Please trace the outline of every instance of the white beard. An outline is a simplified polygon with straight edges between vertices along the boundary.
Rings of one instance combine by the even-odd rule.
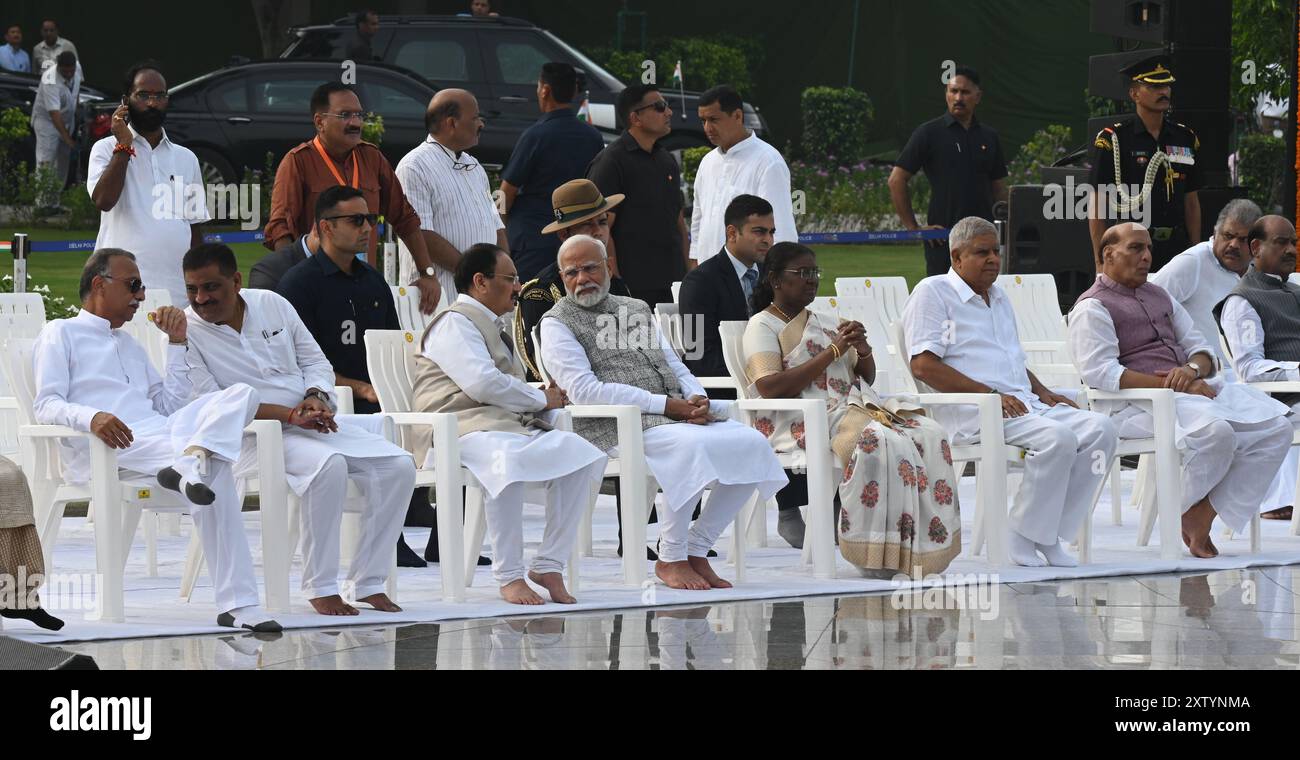
[[[572,295],[575,301],[580,307],[589,308],[599,305],[609,296],[610,289],[610,285],[607,280],[595,291],[580,295]]]

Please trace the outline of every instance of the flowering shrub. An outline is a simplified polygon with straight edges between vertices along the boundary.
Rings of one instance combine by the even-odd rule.
[[[79,305],[70,304],[61,296],[52,295],[48,285],[37,285],[29,274],[27,280],[26,292],[40,294],[44,302],[46,319],[50,320],[75,317],[79,312]],[[5,274],[0,279],[0,293],[13,293],[14,278],[12,274]]]
[[[821,161],[815,162],[801,160],[790,162],[792,190],[796,193],[803,192],[803,215],[796,220],[801,233],[902,229],[893,207],[887,182],[892,167],[885,165],[877,165],[864,161],[844,166],[838,157],[832,154]],[[929,203],[930,185],[923,174],[913,178],[909,189],[918,220],[923,220]]]

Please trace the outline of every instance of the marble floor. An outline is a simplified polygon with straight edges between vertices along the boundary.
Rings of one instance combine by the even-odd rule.
[[[906,595],[835,596],[719,604],[690,608],[589,612],[562,616],[467,620],[441,623],[290,631],[277,636],[230,635],[108,641],[62,645],[64,649],[91,656],[104,669],[315,669],[327,670],[550,669],[640,670],[653,669],[1292,669],[1300,668],[1299,565],[1195,574],[1142,576],[1054,582],[990,585]]]

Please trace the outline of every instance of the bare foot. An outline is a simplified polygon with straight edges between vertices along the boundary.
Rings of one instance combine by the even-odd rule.
[[[370,605],[373,609],[381,612],[394,613],[403,612],[402,608],[395,603],[384,593],[379,593],[357,600],[358,603]]]
[[[537,606],[545,604],[544,600],[530,588],[524,579],[519,579],[501,587],[500,592],[503,599],[512,604]]]
[[[562,573],[552,573],[540,574],[530,571],[527,578],[546,590],[549,594],[553,602],[561,604],[575,604],[577,600],[567,590],[563,581]]]
[[[706,557],[688,557],[688,562],[691,568],[713,588],[720,589],[732,588],[734,586],[730,582],[720,577],[715,573]]]
[[[672,562],[657,561],[655,567],[656,576],[671,588],[682,590],[709,590],[710,584],[696,572],[688,561]]]
[[[1218,556],[1218,551],[1210,539],[1210,533],[1216,513],[1208,501],[1203,500],[1184,513],[1182,517],[1182,537],[1192,555],[1197,558],[1213,558]]]
[[[1267,520],[1283,520],[1290,521],[1293,517],[1293,506],[1287,506],[1265,512],[1261,514],[1261,518]]]
[[[339,594],[308,600],[318,614],[329,616],[355,616],[359,614],[358,610],[345,602]]]

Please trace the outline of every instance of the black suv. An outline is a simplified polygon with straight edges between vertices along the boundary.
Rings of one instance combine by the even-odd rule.
[[[535,88],[542,64],[553,61],[568,62],[585,75],[594,125],[607,133],[617,131],[614,103],[625,85],[571,45],[530,22],[514,18],[431,15],[381,16],[380,30],[371,44],[374,55],[384,62],[416,72],[438,88],[455,87],[471,91],[479,101],[482,114],[490,125],[494,119],[531,123],[539,117]],[[357,32],[351,18],[342,18],[331,24],[291,28],[293,39],[280,58],[310,57],[343,60]],[[674,110],[673,133],[663,140],[669,150],[709,145],[697,113],[698,94],[686,92],[684,105],[678,92],[665,90],[664,95]],[[745,104],[745,125],[762,137],[767,131],[765,122],[753,106]],[[479,156],[486,163],[495,163],[489,156]]]

